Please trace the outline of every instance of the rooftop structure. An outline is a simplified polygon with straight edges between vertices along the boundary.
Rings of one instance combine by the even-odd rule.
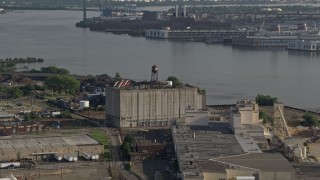
[[[194,125],[203,126],[208,126],[209,124],[209,120],[208,111],[197,111],[193,109],[186,109],[186,115],[184,123],[186,125],[190,125],[190,126]]]
[[[262,153],[262,152],[256,143],[254,143],[254,139],[250,136],[245,134],[240,134],[242,135],[238,134],[240,135],[235,135],[235,137],[239,143],[242,148],[244,152],[249,153]]]
[[[210,159],[213,161],[231,165],[250,169],[263,172],[288,172],[289,177],[283,176],[284,178],[277,177],[276,179],[293,179],[294,170],[292,166],[281,154],[271,153],[248,153],[250,154],[245,154],[227,157],[222,157]],[[265,179],[260,177],[259,179]],[[274,179],[276,178],[271,178]]]
[[[247,100],[241,100],[239,101],[238,101],[235,107],[231,107],[230,111],[231,115],[230,120],[231,127],[234,129],[239,128],[243,125],[258,125],[259,123],[259,114],[258,105],[255,101]]]
[[[184,126],[172,127],[172,134],[176,153],[182,175],[182,179],[205,179],[206,172],[210,172],[215,171],[224,172],[224,167],[216,163],[210,161],[211,158],[216,157],[235,155],[244,153],[241,147],[235,138],[233,134],[223,134],[218,131],[213,131],[208,128],[204,128],[202,131],[201,128],[197,128],[193,129],[192,127]]]
[[[283,179],[294,180],[294,170],[288,161],[280,154],[275,154],[263,153],[249,134],[228,134],[227,130],[222,130],[230,128],[228,126],[224,126],[224,123],[218,122],[220,123],[210,123],[209,126],[182,126],[172,127],[172,133],[177,159],[179,163],[182,179],[187,180],[200,179],[204,180],[223,179],[242,179],[246,177],[251,177],[248,179],[258,179],[262,180]]]
[[[18,138],[4,138],[0,139],[0,161],[8,161],[18,159],[17,154],[19,153],[21,158],[31,158],[38,155],[46,155],[50,154],[52,155],[56,153],[62,154],[71,154],[79,156],[84,152],[91,152],[99,154],[103,153],[103,146],[99,143],[90,137],[86,135],[76,135],[74,136],[60,137],[56,136],[48,137],[42,137],[24,138],[26,137]]]

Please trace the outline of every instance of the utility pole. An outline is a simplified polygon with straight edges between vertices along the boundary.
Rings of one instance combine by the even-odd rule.
[[[86,0],[83,0],[83,21],[86,21]]]
[[[31,95],[31,111],[33,111],[33,100],[34,92],[32,90]]]

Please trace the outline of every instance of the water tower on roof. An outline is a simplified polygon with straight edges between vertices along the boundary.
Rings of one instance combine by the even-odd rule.
[[[158,81],[158,67],[155,65],[152,66],[151,77],[151,82],[155,82]]]

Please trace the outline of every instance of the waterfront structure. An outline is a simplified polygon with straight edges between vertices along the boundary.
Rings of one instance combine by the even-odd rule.
[[[293,36],[243,36],[241,37],[234,37],[232,40],[232,45],[237,46],[260,47],[287,47],[289,43],[294,41],[299,37]]]
[[[309,34],[297,35],[293,35],[277,34],[279,35],[274,34],[272,35],[265,35],[245,36],[236,36],[232,38],[232,45],[237,46],[258,47],[288,47],[289,44],[299,41],[301,39],[312,41],[320,40],[320,35],[318,34]]]
[[[320,52],[320,41],[303,40],[294,40],[296,41],[289,42],[287,48],[289,50],[296,50],[307,51],[316,52]]]
[[[169,85],[172,83],[164,83],[157,81],[157,74],[155,74],[153,68],[152,73],[152,81],[148,82],[140,82],[136,83],[126,80],[120,82],[116,82],[113,87],[107,86],[106,89],[106,118],[112,126],[119,127],[133,127],[168,126],[177,120],[184,119],[186,114],[186,108],[191,108],[197,110],[201,110],[206,108],[205,94],[201,92],[198,88],[189,85],[175,86]]]
[[[149,29],[145,30],[145,37],[149,38],[168,39],[182,40],[203,41],[209,39],[212,41],[223,42],[223,37],[238,36],[242,36],[246,35],[251,32],[246,31],[228,30],[194,30],[190,29],[182,30],[170,30],[170,28],[168,28],[163,30],[155,29]]]
[[[56,154],[66,155],[67,154],[71,154],[74,156],[82,156],[84,152],[91,152],[97,154],[102,154],[104,150],[104,146],[97,142],[97,141],[86,135],[73,135],[75,136],[56,137],[58,136],[35,137],[29,138],[23,137],[19,137],[9,138],[5,137],[0,139],[0,161],[8,161],[15,160],[21,158],[38,158],[42,157],[42,158],[51,156],[52,158]]]

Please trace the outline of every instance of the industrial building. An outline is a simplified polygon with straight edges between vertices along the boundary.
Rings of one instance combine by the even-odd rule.
[[[264,180],[293,180],[295,172],[292,166],[281,154],[267,153],[252,153],[248,154],[244,154],[235,156],[215,158],[210,160],[225,165],[226,177],[225,179],[241,179]]]
[[[172,30],[169,28],[165,29],[149,29],[145,30],[145,37],[150,38],[167,39],[188,40],[198,41],[202,41],[211,37],[221,37],[220,41],[222,42],[223,41],[223,37],[238,36],[244,36],[248,33],[247,31],[227,30],[194,30],[190,29],[180,30]]]
[[[186,116],[184,121],[184,125],[188,125],[203,126],[208,126],[209,124],[209,120],[208,111],[198,111],[191,109],[186,109]]]
[[[186,114],[186,108],[198,110],[206,109],[205,94],[200,92],[198,88],[188,85],[174,86],[171,81],[164,83],[158,81],[158,71],[156,66],[153,66],[152,71],[152,77],[150,82],[141,82],[135,83],[129,80],[125,80],[115,83],[113,87],[107,86],[106,89],[106,113],[107,119],[112,126],[125,128],[126,127],[139,127],[162,126],[167,126],[180,119],[184,119]]]
[[[259,123],[259,113],[258,104],[254,101],[248,100],[244,99],[246,100],[242,100],[238,101],[235,107],[231,107],[230,112],[231,114],[230,123],[233,130],[236,131],[236,129],[241,127],[245,125],[258,125]]]
[[[230,128],[237,137],[242,136],[253,139],[255,143],[259,145],[259,148],[263,149],[267,149],[269,146],[267,141],[272,139],[271,135],[260,123],[263,121],[259,117],[259,106],[255,101],[251,100],[244,99],[239,101],[234,105],[227,105],[220,107],[209,108],[209,118],[214,119],[210,122],[225,122],[230,124]]]
[[[4,111],[0,110],[0,122],[13,121],[15,119],[15,115],[13,114],[8,113]]]
[[[96,154],[102,154],[104,150],[104,146],[97,142],[97,141],[86,135],[76,135],[72,136],[59,137],[57,136],[47,137],[36,137],[28,138],[24,137],[18,138],[19,137],[12,138],[4,137],[0,139],[0,161],[9,161],[16,160],[24,158],[48,158],[51,156],[53,157],[54,154],[58,154],[62,155],[69,154],[76,156],[83,156],[83,152],[88,152]]]
[[[281,180],[294,180],[294,170],[288,161],[280,154],[263,153],[258,146],[250,136],[242,135],[235,135],[228,132],[229,126],[224,123],[210,123],[209,126],[176,126],[172,127],[172,133],[176,155],[181,173],[181,178],[184,180],[234,180],[242,179],[253,180],[272,180],[276,179]]]

